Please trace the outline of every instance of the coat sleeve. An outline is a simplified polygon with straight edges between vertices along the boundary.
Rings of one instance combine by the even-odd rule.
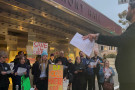
[[[125,31],[125,32],[118,36],[109,36],[99,35],[98,40],[96,41],[99,45],[100,44],[111,46],[120,47],[118,46],[123,45],[132,44],[133,41],[135,41],[135,32],[134,28],[129,28],[129,29]]]
[[[115,74],[115,73],[112,67],[110,68],[112,72],[112,76],[116,75]]]

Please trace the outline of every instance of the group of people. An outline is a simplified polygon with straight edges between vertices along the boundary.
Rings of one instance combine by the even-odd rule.
[[[86,55],[81,51],[79,52],[79,56],[76,57],[75,62],[74,64],[73,64],[71,59],[68,60],[65,56],[64,58],[64,51],[60,51],[59,55],[56,59],[54,54],[50,54],[50,58],[48,61],[48,53],[45,51],[43,51],[41,55],[38,55],[37,54],[35,63],[31,66],[29,61],[23,51],[18,52],[18,54],[12,62],[13,64],[14,62],[14,66],[13,70],[15,70],[11,73],[8,73],[6,72],[10,70],[10,66],[5,62],[5,60],[7,57],[6,52],[2,51],[0,51],[0,90],[8,90],[9,82],[9,77],[12,77],[13,90],[16,90],[16,85],[18,85],[19,90],[21,90],[21,77],[23,76],[28,77],[32,77],[28,74],[30,74],[30,69],[33,76],[33,87],[37,89],[38,90],[47,90],[48,88],[48,78],[49,64],[63,65],[63,80],[69,80],[69,87],[72,87],[72,90],[87,90],[88,87],[88,90],[95,90],[95,83],[96,79],[95,79],[97,76],[98,87],[99,85],[99,90],[106,90],[103,88],[104,82],[108,81],[110,83],[114,84],[113,79],[114,74],[115,74],[113,70],[109,65],[109,61],[98,56],[98,52],[96,51],[94,51],[94,56],[92,57],[90,57]],[[26,70],[26,72],[25,72],[21,75],[20,76],[17,72],[19,67],[27,69]]]

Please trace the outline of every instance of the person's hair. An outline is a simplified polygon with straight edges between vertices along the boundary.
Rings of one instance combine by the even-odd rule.
[[[57,60],[57,64],[59,62],[63,62],[61,61],[63,60],[59,59]],[[62,63],[62,64],[63,64],[64,63]]]
[[[5,56],[7,56],[7,53],[4,51],[0,51],[0,57]]]
[[[22,52],[25,53],[23,51],[19,51],[18,54],[19,56]]]
[[[50,53],[50,57],[55,55],[53,54],[53,52],[51,55]]]
[[[135,7],[135,0],[130,0],[129,3],[129,4],[133,10]]]
[[[27,54],[25,54],[23,55],[27,57]]]
[[[40,66],[41,64],[40,69],[42,72],[43,70],[43,59],[41,57]],[[48,60],[45,60],[45,69],[46,69],[48,64]]]
[[[37,55],[36,58],[41,58],[41,55]]]
[[[79,51],[79,56],[80,54],[80,53],[83,51]]]
[[[76,57],[75,62],[76,65],[77,63],[77,61],[78,57]],[[80,58],[80,62],[81,64],[81,60]]]

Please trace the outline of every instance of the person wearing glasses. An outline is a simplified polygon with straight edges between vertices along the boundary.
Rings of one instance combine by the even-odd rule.
[[[12,75],[10,74],[9,74],[6,72],[10,70],[10,67],[5,61],[7,57],[7,53],[4,51],[0,51],[0,90],[8,90],[9,84],[10,84],[9,79],[9,77]]]

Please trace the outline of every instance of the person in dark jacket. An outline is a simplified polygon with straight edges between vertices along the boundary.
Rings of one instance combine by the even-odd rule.
[[[68,70],[67,66],[64,66],[63,64],[63,78],[65,81],[68,77]],[[59,58],[56,64],[57,65],[62,65],[62,60],[60,59]]]
[[[27,54],[24,54],[25,60],[27,62],[25,62],[29,67],[30,69],[31,67],[30,61],[27,57]]]
[[[59,58],[60,59],[62,60],[62,64],[66,66],[67,66],[67,62],[68,62],[66,57],[64,57],[64,51],[60,51],[60,55],[57,59],[56,57],[55,63],[57,63]]]
[[[81,62],[85,67],[87,66],[86,61],[88,59],[85,58],[85,54],[81,51],[80,50],[79,54]],[[84,77],[85,82],[83,86],[84,86],[83,90],[86,90],[87,86],[87,73],[85,71],[85,79]]]
[[[34,80],[35,88],[37,88],[39,90],[48,90],[48,62],[47,57],[48,59],[48,53],[45,51],[43,51],[41,55],[41,59],[40,63],[37,63],[35,64],[33,69],[35,70],[33,71],[37,71],[33,73],[35,79]]]
[[[14,66],[18,65],[20,58],[24,56],[24,52],[23,51],[19,51],[18,54],[18,56],[14,59],[13,63],[14,61]]]
[[[80,57],[76,57],[74,68],[74,78],[73,79],[72,90],[84,90],[85,76],[85,67],[81,62]]]
[[[37,55],[36,60],[32,67],[32,71],[33,79],[33,84],[34,88],[36,88],[36,84],[37,80],[35,79],[37,79],[35,75],[36,75],[38,69],[37,66],[38,68],[40,63],[41,57],[41,55]]]
[[[7,56],[6,52],[2,51],[0,51],[0,90],[8,90],[9,84],[10,84],[9,80],[9,76],[11,76],[11,74],[9,74],[6,72],[10,70],[10,66],[6,63],[5,62],[5,58],[6,60]]]
[[[94,57],[90,58],[93,60],[94,60],[95,64],[97,61],[96,67],[93,68],[94,72],[94,79],[95,77],[94,82],[94,90],[95,90],[95,83],[96,77],[97,75],[97,79],[99,90],[102,90],[102,87],[99,81],[100,80],[99,71],[101,66],[103,66],[104,62],[103,64],[102,58],[98,56],[98,51],[96,50],[94,50]]]
[[[14,69],[14,75],[15,75],[14,79],[15,83],[14,81],[15,86],[18,85],[19,86],[19,90],[21,90],[21,78],[24,74],[26,76],[24,77],[29,77],[29,66],[25,63],[26,61],[25,62],[25,57],[24,56],[19,58],[21,59],[19,61],[21,62],[17,63],[19,64],[15,66]],[[20,73],[18,73],[18,69],[21,68],[27,69],[25,70],[27,71]],[[14,89],[16,90],[15,87]]]
[[[118,73],[118,77],[120,85],[120,90],[134,90],[135,88],[135,69],[134,71],[135,65],[135,54],[134,56],[135,50],[135,0],[130,0],[129,3],[128,11],[127,14],[126,19],[132,23],[127,29],[125,32],[120,35],[116,36],[107,36],[99,34],[89,34],[83,37],[83,39],[90,39],[91,41],[96,40],[97,43],[99,44],[103,44],[105,45],[118,47],[118,52],[115,63],[116,69]]]
[[[54,54],[52,54],[51,53],[50,58],[48,61],[49,64],[55,64]]]

